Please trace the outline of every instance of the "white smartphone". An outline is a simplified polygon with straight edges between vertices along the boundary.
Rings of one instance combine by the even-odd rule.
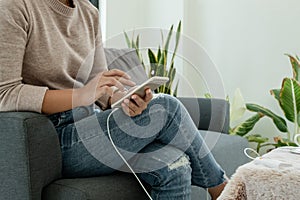
[[[111,108],[117,108],[121,107],[122,102],[126,99],[130,99],[130,97],[134,94],[136,94],[142,97],[146,96],[145,95],[145,90],[149,89],[154,90],[160,86],[166,83],[170,79],[167,77],[163,77],[156,76],[152,77],[140,85],[134,87],[131,91],[131,88],[126,95],[111,105]]]

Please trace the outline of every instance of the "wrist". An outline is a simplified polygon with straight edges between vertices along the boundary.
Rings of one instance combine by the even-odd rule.
[[[77,88],[79,89],[74,89],[72,95],[72,104],[73,108],[82,106],[86,106],[89,105],[86,99],[84,98],[88,95],[84,95],[83,92],[82,88]]]

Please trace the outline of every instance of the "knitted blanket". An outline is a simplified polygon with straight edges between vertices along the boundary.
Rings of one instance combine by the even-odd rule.
[[[221,195],[217,200],[288,200],[300,200],[300,154],[294,153],[291,151],[299,150],[299,148],[291,147],[284,147],[282,148],[278,148],[238,168],[235,174],[234,174]]]

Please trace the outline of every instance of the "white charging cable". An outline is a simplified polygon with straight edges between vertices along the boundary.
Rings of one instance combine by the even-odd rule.
[[[261,156],[258,152],[251,148],[245,148],[244,150],[244,154],[249,158],[252,160],[254,160],[258,157],[262,157]],[[250,151],[257,155],[257,157],[253,157],[249,155],[250,154],[246,151]]]
[[[117,153],[127,166],[133,174],[141,186],[142,188],[143,189],[150,200],[154,200],[152,198],[140,180],[132,168],[121,153],[120,152],[117,147],[113,141],[113,140],[110,133],[109,120],[113,113],[117,111],[120,108],[115,108],[109,115],[107,119],[107,129],[109,138],[112,145]]]

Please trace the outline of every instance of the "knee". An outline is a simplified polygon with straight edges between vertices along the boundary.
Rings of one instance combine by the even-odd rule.
[[[182,110],[180,109],[182,105],[180,101],[177,98],[170,95],[164,94],[160,94],[152,100],[150,104],[151,104],[151,106],[159,105],[163,107],[167,112],[172,113]]]
[[[180,104],[180,102],[176,97],[166,94],[160,94],[154,99],[156,99],[163,102],[165,104],[169,104],[176,105]]]

